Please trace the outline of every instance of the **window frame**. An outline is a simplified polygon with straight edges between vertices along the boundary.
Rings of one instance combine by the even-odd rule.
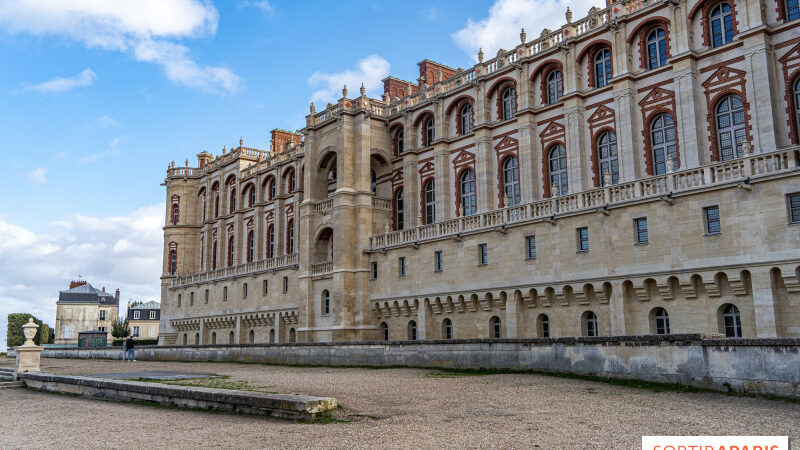
[[[439,272],[443,271],[443,254],[441,250],[438,250],[434,252],[434,270],[435,272]]]
[[[674,119],[670,113],[664,112],[656,115],[650,120],[649,132],[652,162],[653,175],[662,175],[668,172],[666,165],[669,156],[672,155],[673,165],[673,171],[677,171],[679,165],[677,143],[677,131]],[[667,140],[671,133],[672,140]],[[656,143],[660,140],[662,142]]]
[[[326,288],[322,293],[322,315],[325,316],[329,316],[330,314],[330,294],[329,292]]]
[[[722,324],[722,330],[726,338],[739,338],[743,337],[743,332],[741,324],[741,312],[737,306],[729,303],[722,308],[721,314]],[[728,322],[730,318],[730,325]],[[728,331],[732,331],[732,333]]]
[[[269,284],[267,279],[264,279],[262,283],[262,296],[267,296],[269,291]]]
[[[790,22],[795,20],[800,19],[800,1],[796,0],[785,0],[783,5],[784,9],[784,22]]]
[[[610,84],[612,76],[611,75],[613,69],[611,63],[611,52],[607,47],[603,47],[595,52],[593,56],[594,84],[594,88],[601,88]]]
[[[667,62],[666,30],[660,26],[654,28],[648,32],[645,42],[645,46],[647,54],[647,69],[652,70],[664,66]]]
[[[536,235],[530,235],[525,237],[526,251],[526,259],[531,260],[536,259]]]
[[[712,205],[703,208],[704,230],[706,236],[717,235],[721,234],[721,215],[719,209],[719,205]],[[710,213],[714,211],[716,212],[716,217],[710,217]],[[712,230],[712,224],[716,222],[716,230]]]
[[[640,245],[649,244],[649,233],[647,217],[640,217],[638,218],[634,218],[634,226],[635,244]]]
[[[789,224],[800,224],[800,192],[793,192],[786,195],[788,212]]]
[[[400,256],[402,257],[398,257],[398,276],[401,277],[405,277],[406,275],[406,257],[404,256]]]
[[[477,213],[477,184],[475,174],[475,172],[470,168],[463,170],[459,178],[460,196],[460,203],[462,207],[464,217],[474,215]]]
[[[709,43],[711,48],[715,48],[733,42],[735,36],[735,32],[733,12],[733,6],[727,1],[722,1],[713,6],[709,11],[708,23],[707,25],[708,29]],[[719,21],[719,32],[716,34],[714,30],[716,21]],[[716,41],[717,34],[719,37],[719,42]],[[727,6],[727,11],[723,6]]]
[[[378,264],[376,261],[372,261],[371,264],[371,280],[377,280],[378,278]]]
[[[546,88],[546,98],[548,106],[560,102],[563,94],[563,75],[560,69],[551,69],[547,75],[545,84]]]
[[[653,329],[655,334],[660,335],[670,335],[670,322],[668,313],[664,307],[659,307],[654,309],[653,316]]]
[[[488,243],[482,243],[478,245],[478,254],[479,258],[478,263],[479,266],[488,266]]]
[[[619,184],[619,156],[617,139],[615,131],[607,130],[600,133],[597,138],[596,143],[598,177],[601,186],[605,186],[605,173],[607,169],[611,177],[611,185]]]
[[[558,192],[551,192],[551,196],[559,196],[568,194],[569,183],[567,161],[566,149],[564,145],[560,143],[556,143],[549,148],[548,153],[548,178],[549,184],[548,189],[552,191],[552,185],[556,183]],[[558,168],[553,171],[554,163],[557,163]]]
[[[592,311],[586,311],[583,316],[582,325],[583,330],[583,335],[587,337],[595,337],[599,336],[599,321],[597,315]]]
[[[501,120],[508,120],[514,118],[516,111],[516,89],[512,86],[508,86],[504,88],[501,94],[501,105],[502,109],[501,114]]]
[[[504,196],[508,196],[508,204],[504,205],[505,207],[516,206],[520,204],[521,200],[521,192],[519,170],[519,160],[514,156],[509,156],[503,161],[502,168],[503,190]]]
[[[742,143],[748,139],[747,126],[747,112],[743,98],[737,94],[728,94],[721,98],[716,104],[714,108],[714,126],[715,126],[717,153],[719,161],[728,161],[745,157]],[[730,141],[732,145],[723,147],[723,141]],[[728,126],[721,126],[721,121],[728,120]],[[736,118],[740,115],[741,119],[741,123],[735,123]],[[738,101],[739,105],[734,109],[734,101]],[[723,138],[727,134],[731,134],[728,139]],[[724,106],[726,111],[721,111]]]
[[[396,230],[399,231],[404,229],[404,187],[399,187],[395,192],[394,198],[395,210],[395,220]]]
[[[285,276],[283,278],[283,294],[287,294],[289,291],[288,278],[289,277]]]
[[[435,206],[436,202],[435,183],[435,178],[431,178],[425,182],[423,192],[424,200],[423,198],[425,217],[425,225],[435,223]]]
[[[425,121],[425,126],[424,130],[425,134],[425,146],[431,146],[435,138],[435,121],[433,115]]]
[[[473,109],[471,103],[467,103],[461,107],[459,111],[459,116],[461,132],[460,135],[466,135],[471,133],[473,126]]]
[[[588,227],[584,226],[585,227],[578,227],[576,230],[577,235],[578,253],[584,253],[590,250],[589,240]]]

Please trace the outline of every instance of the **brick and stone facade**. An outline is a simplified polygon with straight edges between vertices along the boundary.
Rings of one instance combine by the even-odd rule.
[[[800,337],[800,210],[791,208],[793,199],[800,205],[796,96],[800,21],[778,18],[778,9],[750,0],[729,3],[734,37],[716,46],[707,21],[719,1],[650,1],[615,2],[532,39],[522,31],[519,45],[466,69],[452,69],[429,60],[421,62],[418,86],[393,78],[385,80],[386,94],[379,100],[351,93],[318,113],[312,104],[306,128],[279,153],[240,146],[210,160],[201,153],[197,168],[169,166],[166,180],[167,198],[160,334],[163,343],[223,343],[513,337],[679,333],[718,333],[747,337]]]

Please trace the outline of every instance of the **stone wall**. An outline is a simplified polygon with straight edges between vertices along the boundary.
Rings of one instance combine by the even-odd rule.
[[[439,368],[488,368],[593,375],[680,384],[724,391],[730,389],[749,394],[770,394],[800,398],[800,339],[710,339],[698,334],[690,335],[561,338],[545,339],[475,339],[440,341],[412,341],[345,343],[247,344],[206,346],[136,347],[137,360],[182,361],[206,361],[344,366],[397,366]],[[61,358],[121,359],[120,348],[100,349],[48,349],[43,352],[44,357]]]

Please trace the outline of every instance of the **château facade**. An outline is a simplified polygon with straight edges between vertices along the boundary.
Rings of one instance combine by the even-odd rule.
[[[274,130],[269,151],[238,146],[215,157],[201,152],[196,168],[169,166],[165,182],[167,198],[160,331],[161,344],[204,344],[695,333],[721,333],[730,337],[800,337],[800,13],[797,0],[640,0],[609,3],[575,22],[568,10],[565,25],[532,38],[522,31],[519,45],[487,59],[481,51],[474,67],[454,69],[429,60],[420,61],[417,82],[388,77],[380,100],[342,90],[342,98],[318,112],[312,103],[305,128],[299,133]]]

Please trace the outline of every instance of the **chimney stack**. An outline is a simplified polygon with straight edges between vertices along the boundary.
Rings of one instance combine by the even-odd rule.
[[[72,289],[86,284],[86,281],[78,280],[80,281],[72,281],[71,280],[69,289]]]
[[[114,297],[116,302],[120,302],[119,301],[120,292],[119,289],[116,289]]]
[[[105,292],[105,288],[103,285],[102,290],[102,292]]]

